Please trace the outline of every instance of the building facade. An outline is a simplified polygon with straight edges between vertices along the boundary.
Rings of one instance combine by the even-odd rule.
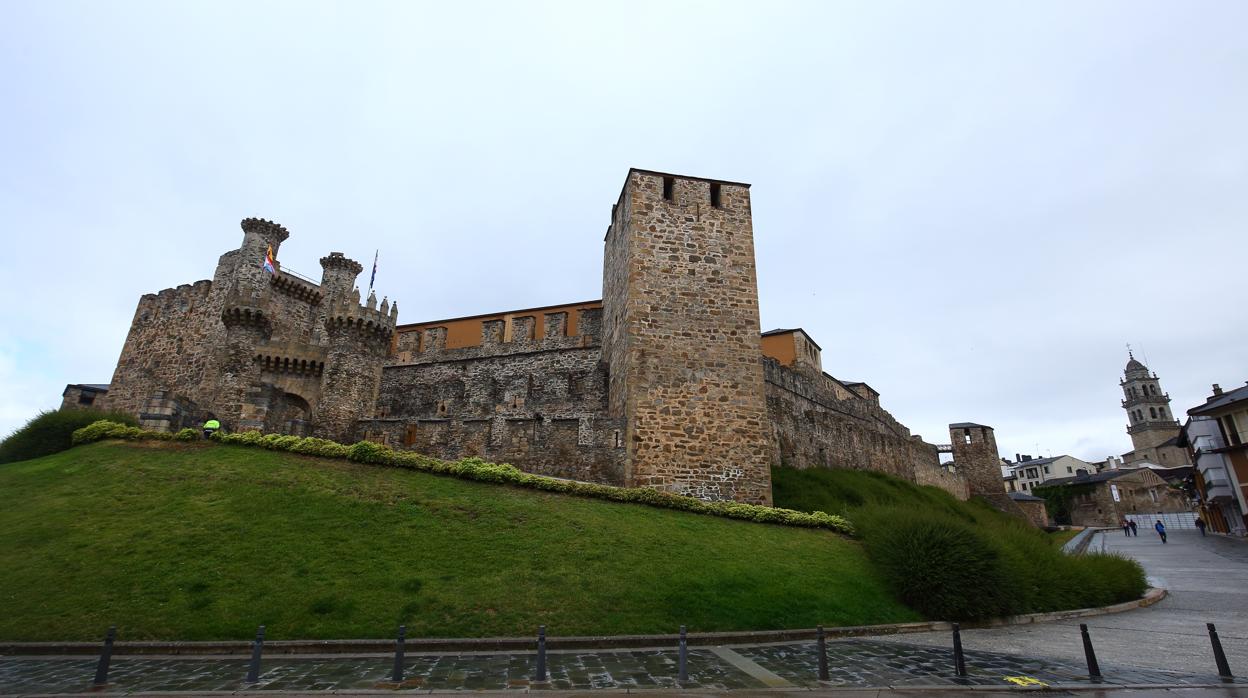
[[[1248,535],[1248,409],[1248,385],[1227,392],[1214,383],[1212,393],[1203,405],[1188,410],[1189,419],[1184,427],[1181,442],[1189,449],[1197,471],[1196,486],[1201,498],[1201,509],[1206,521],[1215,531],[1237,535]]]
[[[999,458],[990,428],[975,424],[975,439],[954,443],[956,468],[941,467],[936,447],[911,432],[880,406],[880,394],[863,381],[842,381],[823,371],[820,346],[800,328],[760,332],[750,193],[748,184],[632,169],[612,210],[604,242],[602,298],[582,302],[399,325],[397,305],[371,296],[363,304],[354,283],[362,265],[335,252],[323,258],[320,283],[260,263],[289,237],[285,227],[259,219],[243,220],[243,245],[221,256],[213,278],[142,297],[104,404],[137,413],[147,427],[171,429],[200,423],[211,412],[229,429],[308,434],[344,441],[368,439],[446,459],[473,456],[512,463],[526,471],[614,485],[649,487],[710,500],[771,503],[771,466],[877,469],[919,484],[939,486],[962,498],[981,493],[1008,510],[1013,504],[1000,488]]]

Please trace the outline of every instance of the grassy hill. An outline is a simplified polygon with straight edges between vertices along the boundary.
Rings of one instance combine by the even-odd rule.
[[[542,623],[555,635],[670,632],[683,622],[694,631],[896,622],[919,619],[917,613],[901,604],[858,543],[828,531],[761,524],[452,479],[411,471],[241,447],[192,443],[103,442],[0,468],[0,640],[94,640],[112,623],[125,639],[246,639],[264,622],[271,638],[386,637],[403,621],[412,636],[473,636],[531,634]]]

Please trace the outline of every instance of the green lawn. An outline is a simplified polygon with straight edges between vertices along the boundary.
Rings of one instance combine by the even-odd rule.
[[[475,636],[531,634],[540,623],[557,635],[671,632],[684,623],[693,631],[803,627],[917,620],[917,614],[896,601],[857,543],[827,531],[759,524],[465,481],[407,471],[249,448],[202,444],[108,442],[80,447],[40,459],[0,465],[0,640],[95,640],[113,623],[123,639],[246,639],[264,622],[271,638],[389,637],[401,621],[413,636]]]
[[[1079,530],[1060,530],[1047,533],[1047,536],[1053,546],[1060,548],[1082,531]]]

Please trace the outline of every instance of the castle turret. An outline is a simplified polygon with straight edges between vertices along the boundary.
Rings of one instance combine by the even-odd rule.
[[[320,263],[323,269],[321,284],[321,289],[327,301],[332,302],[346,297],[354,286],[356,278],[363,270],[363,265],[345,256],[340,252],[331,252],[328,256],[321,258]]]
[[[993,428],[982,424],[963,422],[949,425],[954,467],[967,482],[971,496],[982,498],[1000,511],[1026,519],[1028,518],[1017,502],[1010,498],[1004,488],[1001,467],[1001,461]]]
[[[377,309],[375,296],[370,292],[368,306],[361,306],[359,290],[353,288],[349,294],[343,294],[329,305],[325,321],[326,357],[321,387],[322,396],[314,432],[319,436],[340,441],[349,441],[356,420],[372,416],[380,383],[383,362],[388,354],[397,321],[397,304],[383,309]]]
[[[609,405],[611,416],[624,419],[625,483],[708,499],[770,504],[770,446],[761,356],[759,311],[748,184],[670,175],[633,169],[628,175],[605,239],[603,356],[609,366]]]

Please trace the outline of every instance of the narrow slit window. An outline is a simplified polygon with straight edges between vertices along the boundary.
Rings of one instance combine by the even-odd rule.
[[[674,177],[663,177],[663,197],[665,200],[672,201],[674,196]]]
[[[718,183],[710,183],[710,195],[712,208],[721,208],[721,185]]]

